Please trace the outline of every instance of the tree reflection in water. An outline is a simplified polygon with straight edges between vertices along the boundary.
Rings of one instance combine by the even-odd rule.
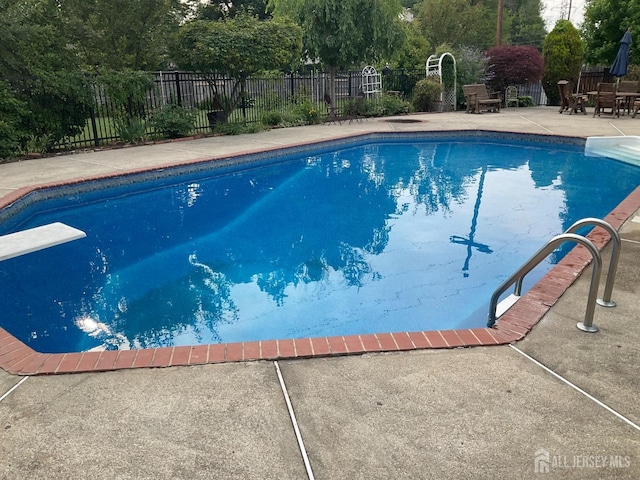
[[[197,174],[172,186],[146,185],[137,192],[110,194],[108,189],[69,201],[75,208],[39,208],[44,213],[25,213],[24,227],[59,220],[87,231],[87,239],[59,249],[72,257],[38,255],[5,263],[1,272],[5,286],[31,285],[43,294],[26,303],[15,287],[1,292],[6,318],[14,319],[10,332],[40,351],[67,351],[69,342],[82,348],[134,348],[216,342],[296,335],[426,329],[425,318],[469,318],[484,307],[466,302],[472,294],[488,300],[494,288],[490,279],[509,274],[510,261],[518,265],[549,238],[581,217],[605,215],[640,182],[638,169],[582,156],[578,149],[468,140],[439,142],[376,143],[269,165]],[[42,270],[64,272],[65,282],[45,282]],[[66,346],[42,348],[52,340]],[[305,325],[307,319],[317,319],[320,325]],[[55,316],[60,322],[37,323]]]

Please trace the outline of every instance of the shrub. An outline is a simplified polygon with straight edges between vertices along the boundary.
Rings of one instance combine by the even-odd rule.
[[[154,85],[154,80],[152,75],[146,72],[126,71],[108,71],[98,76],[97,79],[104,87],[106,95],[117,108],[122,110],[124,114],[127,118],[146,118],[146,103],[147,93],[153,89]]]
[[[384,94],[381,99],[381,103],[380,107],[382,115],[394,115],[402,113],[407,113],[410,108],[410,104],[401,98],[396,95]]]
[[[584,48],[579,33],[569,20],[559,20],[552,31],[546,37],[543,44],[544,71],[543,78],[543,87],[547,96],[549,105],[560,105],[560,97],[557,84],[558,80],[568,80],[575,83],[580,73],[583,58]]]
[[[42,154],[46,153],[49,149],[51,145],[51,136],[46,134],[42,135],[30,135],[24,144],[23,153],[35,153]]]
[[[0,158],[10,158],[17,155],[19,148],[19,144],[16,132],[12,124],[0,119]]]
[[[302,99],[294,106],[294,112],[302,118],[306,124],[317,124],[322,122],[322,117],[321,113],[316,105],[309,99]]]
[[[214,133],[229,135],[236,135],[248,133],[255,133],[265,130],[260,123],[253,123],[249,124],[230,122],[225,123],[217,124],[214,129]]]
[[[300,126],[305,124],[305,119],[293,110],[291,110],[284,113],[282,117],[281,125],[285,127]]]
[[[151,123],[155,130],[161,132],[166,138],[177,138],[187,136],[191,134],[194,128],[195,118],[194,114],[188,110],[175,104],[171,103],[163,106],[161,109],[154,112],[151,119]]]
[[[543,58],[535,47],[529,46],[501,45],[490,49],[486,53],[489,60],[490,86],[494,91],[502,91],[509,85],[514,85],[532,83],[540,81],[542,78],[544,67]]]
[[[146,123],[143,119],[137,118],[130,118],[122,117],[115,120],[115,129],[119,138],[126,143],[130,143],[134,144],[144,140],[146,137]]]
[[[281,124],[283,120],[283,114],[278,111],[273,110],[265,112],[261,115],[261,124],[269,126],[276,126]]]
[[[18,79],[12,87],[12,95],[23,104],[24,109],[17,120],[16,125],[19,131],[25,132],[29,135],[42,136],[46,135],[50,137],[49,146],[65,137],[77,135],[82,132],[89,114],[93,99],[90,87],[85,75],[73,73],[60,72],[56,73],[43,73],[37,78]],[[22,138],[28,136],[23,133]]]
[[[535,102],[531,96],[518,96],[518,98],[519,106],[524,107],[530,107],[535,106]]]
[[[419,81],[414,88],[414,94],[412,103],[416,111],[432,111],[434,107],[435,101],[439,99],[442,91],[442,86],[439,81],[427,78]]]
[[[27,115],[26,104],[15,98],[9,88],[8,84],[0,81],[0,158],[9,158],[14,157],[20,152],[20,140],[21,136],[25,136],[25,133],[20,131],[20,120]]]
[[[462,105],[465,101],[465,97],[462,89],[462,85],[481,83],[486,83],[490,80],[489,65],[489,60],[486,54],[479,49],[474,47],[461,47],[454,54],[457,61],[457,104]]]

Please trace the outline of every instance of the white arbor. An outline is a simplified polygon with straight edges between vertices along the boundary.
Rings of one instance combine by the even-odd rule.
[[[439,57],[432,55],[427,59],[426,66],[426,77],[437,79],[443,87],[440,97],[443,110],[456,110],[457,84],[456,60],[451,53],[445,52]],[[451,79],[450,75],[446,75],[446,83],[443,77],[443,67],[444,61],[450,59],[452,66],[453,74]]]

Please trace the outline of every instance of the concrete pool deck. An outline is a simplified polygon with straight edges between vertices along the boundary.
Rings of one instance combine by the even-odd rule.
[[[640,412],[638,379],[640,371],[640,311],[639,286],[640,226],[634,211],[620,229],[623,244],[613,298],[619,305],[611,309],[597,307],[594,323],[600,327],[598,334],[581,333],[574,325],[584,318],[590,268],[563,295],[524,339],[511,345],[305,359],[252,362],[49,376],[21,377],[0,370],[0,478],[307,478],[307,465],[317,479],[456,478],[535,478],[546,470],[545,478],[640,478]],[[0,196],[7,198],[26,186],[189,161],[374,131],[451,130],[488,130],[573,136],[608,135],[640,135],[640,119],[558,114],[556,108],[507,109],[499,114],[469,115],[461,112],[410,116],[422,123],[396,123],[381,118],[353,124],[308,126],[233,137],[219,137],[57,157],[0,165]],[[283,379],[297,423],[293,428],[279,379]],[[295,430],[300,432],[307,458],[300,453]],[[602,253],[606,271],[609,247]]]

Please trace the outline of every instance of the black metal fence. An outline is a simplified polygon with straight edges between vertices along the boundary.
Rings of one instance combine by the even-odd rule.
[[[324,94],[329,91],[329,74],[324,72],[311,72],[307,73],[275,74],[268,77],[246,78],[246,93],[239,105],[225,121],[244,125],[260,122],[264,113],[275,111],[284,115],[302,101],[312,102],[318,112],[325,113]],[[194,133],[206,133],[216,127],[215,120],[210,113],[216,108],[213,91],[206,75],[188,72],[152,72],[154,86],[136,107],[135,116],[140,119],[145,136],[152,138],[159,134],[154,130],[153,123],[146,121],[158,110],[168,104],[176,104],[191,111],[195,116]],[[91,78],[94,104],[90,111],[90,115],[82,132],[74,137],[67,137],[54,145],[54,149],[90,148],[122,141],[121,122],[126,108],[109,97],[105,86],[96,78]],[[385,70],[380,75],[376,90],[371,92],[369,80],[359,71],[339,73],[335,80],[335,106],[340,109],[363,89],[372,98],[379,98],[378,94],[388,92],[407,100],[411,100],[416,83],[425,77],[425,71]],[[518,86],[519,95],[532,96],[535,105],[546,105],[546,97],[540,83]],[[233,79],[217,79],[217,88],[230,90]],[[583,81],[587,83],[587,75],[583,73]]]
[[[227,122],[247,124],[259,122],[264,112],[277,111],[283,114],[304,99],[311,101],[319,111],[325,111],[324,94],[329,91],[329,74],[322,72],[312,72],[305,74],[293,73],[246,79],[246,93],[236,110],[227,118]],[[153,112],[172,102],[195,113],[195,133],[205,133],[215,127],[215,120],[208,113],[215,109],[214,95],[206,76],[198,73],[172,71],[168,72],[153,72],[154,87],[147,95],[137,115],[142,118],[149,118]],[[67,149],[93,147],[120,141],[121,137],[118,133],[117,121],[122,115],[122,107],[117,106],[108,96],[104,86],[94,81],[93,86],[95,104],[82,134],[64,139],[55,147]],[[424,77],[424,71],[412,72],[401,70],[393,70],[381,75],[380,92],[392,92],[407,99],[411,97],[415,84]],[[339,109],[351,98],[355,97],[363,87],[362,72],[347,72],[337,75],[335,82],[336,97],[333,102]],[[217,88],[231,91],[233,79],[217,79]],[[150,136],[156,134],[149,123],[146,128],[146,134]]]

